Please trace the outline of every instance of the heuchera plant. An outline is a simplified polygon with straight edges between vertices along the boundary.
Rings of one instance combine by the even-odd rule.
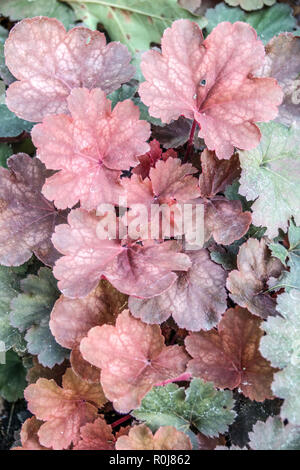
[[[67,29],[58,19],[41,16],[24,19],[13,26],[4,45],[5,62],[0,67],[6,119],[25,130],[0,142],[0,347],[6,351],[6,360],[0,360],[0,395],[9,402],[25,397],[30,416],[23,424],[15,450],[117,450],[300,449],[300,257],[300,178],[299,97],[293,84],[300,72],[300,39],[294,31],[277,35],[265,46],[241,10],[223,6],[207,14],[207,21],[196,16],[202,2],[167,2],[177,18],[166,27],[159,45],[134,57],[134,68],[128,48],[119,42],[107,42],[104,33],[79,26]],[[239,4],[248,11],[276,1],[227,1],[231,5]],[[91,14],[89,5],[82,2],[89,25],[98,13]],[[246,19],[238,22],[226,17],[232,11]],[[9,1],[4,1],[7,16],[16,14]],[[136,21],[140,12],[131,12],[130,5],[127,21]],[[71,15],[72,10],[59,4],[58,12]],[[130,48],[134,40],[128,33],[127,44]]]

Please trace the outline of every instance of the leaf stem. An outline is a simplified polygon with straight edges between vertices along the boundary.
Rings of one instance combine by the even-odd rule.
[[[128,420],[133,417],[131,415],[127,415],[123,417],[116,421],[111,424],[112,428],[114,428],[123,423],[124,422],[128,421]]]
[[[194,136],[196,128],[197,123],[195,119],[194,120],[191,129],[187,146],[183,162],[185,163],[188,161],[193,145]]]

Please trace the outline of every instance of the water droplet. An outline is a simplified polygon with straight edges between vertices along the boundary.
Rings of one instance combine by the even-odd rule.
[[[204,79],[200,81],[200,86],[205,86],[206,84],[206,80]]]

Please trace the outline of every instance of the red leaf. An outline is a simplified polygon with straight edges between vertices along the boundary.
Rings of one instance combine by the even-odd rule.
[[[165,152],[163,152],[158,141],[154,139],[149,144],[151,149],[145,154],[139,157],[140,164],[133,169],[133,173],[139,175],[144,179],[149,176],[150,169],[155,166],[156,162],[161,159],[165,161],[170,157],[177,158],[177,153],[173,149],[169,149]]]
[[[137,156],[147,151],[150,147],[146,142],[150,134],[150,126],[147,122],[139,120],[139,109],[130,99],[118,103],[111,112],[111,102],[105,97],[105,93],[99,89],[90,90],[84,89],[74,89],[67,100],[71,116],[63,115],[45,117],[43,123],[35,126],[32,131],[32,138],[35,145],[38,149],[38,156],[45,164],[47,168],[60,171],[47,180],[43,188],[43,194],[50,200],[54,200],[56,207],[61,208],[72,207],[80,201],[82,207],[89,210],[94,209],[101,203],[109,203],[118,204],[121,187],[119,185],[120,170],[125,170],[138,164]]]
[[[56,225],[65,222],[66,214],[61,213],[55,209],[54,205],[45,199],[41,192],[45,179],[49,173],[38,159],[32,158],[25,154],[20,153],[9,158],[7,162],[9,169],[0,168],[0,263],[7,266],[18,266],[29,260],[33,253],[46,265],[52,266],[59,256],[51,241],[51,236]]]
[[[111,426],[107,424],[103,417],[99,417],[93,423],[89,423],[82,427],[80,431],[81,439],[78,443],[74,448],[74,450],[114,450],[115,446],[115,438],[112,432]]]
[[[34,384],[29,385],[25,390],[24,394],[25,398],[28,402],[28,408],[39,420],[46,421],[39,429],[38,434],[40,442],[43,446],[59,450],[68,448],[72,442],[76,445],[80,438],[80,428],[85,424],[94,420],[97,415],[97,409],[102,406],[106,401],[102,390],[100,384],[89,384],[81,380],[73,373],[72,369],[68,369],[63,378],[63,388],[59,387],[54,381],[41,378]]]
[[[185,371],[186,364],[188,359],[186,354],[180,346],[165,346],[163,337],[159,326],[153,325],[147,325],[133,318],[128,311],[124,311],[117,317],[116,326],[106,325],[89,330],[88,336],[81,341],[80,349],[83,356],[90,363],[101,369],[101,383],[106,395],[113,403],[115,409],[123,414],[140,405],[142,399],[155,384],[170,378],[175,378]]]
[[[185,339],[185,344],[188,352],[193,358],[188,365],[188,370],[193,376],[200,377],[208,381],[213,381],[216,387],[233,389],[239,387],[245,396],[257,401],[263,401],[268,398],[273,398],[271,387],[275,370],[267,360],[263,358],[259,351],[259,345],[263,332],[260,328],[262,321],[249,313],[246,309],[237,308],[227,310],[218,326],[218,332],[214,330],[207,332],[194,333]]]
[[[110,93],[132,78],[135,69],[130,64],[131,57],[126,47],[120,43],[112,42],[106,45],[105,34],[80,27],[73,28],[67,33],[63,25],[57,19],[44,17],[37,17],[29,19],[25,19],[15,25],[11,31],[5,45],[5,57],[7,66],[18,81],[14,82],[7,91],[7,106],[18,116],[29,121],[39,122],[47,115],[67,112],[67,99],[72,88],[81,87],[92,88],[99,87],[106,93]]]
[[[177,20],[164,33],[162,40],[162,53],[151,50],[143,55],[141,66],[146,81],[141,84],[139,90],[142,100],[149,108],[150,114],[168,123],[181,115],[196,120],[201,128],[199,136],[203,137],[208,148],[216,151],[218,158],[230,158],[235,148],[252,149],[258,145],[260,138],[260,132],[254,122],[258,121],[262,122],[274,119],[277,114],[277,108],[282,99],[282,91],[273,78],[255,78],[255,73],[264,61],[264,47],[251,26],[245,23],[239,22],[233,24],[226,22],[219,24],[204,41],[202,33],[196,24],[187,20]]]

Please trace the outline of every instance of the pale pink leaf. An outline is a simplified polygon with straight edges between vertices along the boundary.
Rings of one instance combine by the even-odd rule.
[[[38,123],[47,115],[67,112],[67,99],[72,88],[79,87],[94,88],[99,87],[106,93],[110,93],[132,78],[135,69],[130,65],[131,57],[126,47],[120,43],[112,42],[106,45],[105,34],[80,27],[73,28],[67,33],[62,23],[53,18],[41,17],[22,20],[12,29],[5,44],[5,57],[7,66],[17,79],[9,88],[7,92],[7,106],[21,118]]]
[[[186,20],[179,20],[174,22],[171,28],[165,30],[162,40],[162,52],[148,51],[143,56],[141,66],[146,81],[141,84],[139,90],[142,100],[149,108],[150,114],[167,123],[183,115],[187,118],[196,119],[200,127],[199,137],[203,137],[209,150],[215,150],[218,158],[230,158],[235,148],[251,149],[256,147],[260,140],[260,132],[255,123],[273,120],[277,114],[277,107],[281,103],[283,94],[276,81],[271,78],[256,78],[255,73],[263,63],[265,53],[263,43],[258,39],[255,31],[250,25],[240,22],[232,24],[228,22],[220,23],[204,41],[200,28],[193,22]]]
[[[82,207],[89,210],[94,209],[101,203],[109,203],[118,204],[122,188],[119,182],[120,172],[138,164],[137,156],[146,152],[149,148],[147,141],[150,134],[150,126],[147,122],[139,120],[139,109],[129,100],[118,103],[111,112],[111,103],[100,89],[77,89],[73,90],[67,100],[71,116],[63,115],[45,117],[43,123],[35,126],[32,131],[32,139],[38,150],[38,156],[45,164],[47,168],[59,171],[47,180],[43,188],[43,193],[49,200],[53,200],[56,206],[61,209],[72,207],[80,201]]]
[[[112,433],[112,427],[106,423],[103,417],[99,417],[92,423],[88,423],[80,429],[80,434],[81,438],[77,445],[74,448],[74,450],[108,450],[112,451],[115,447],[115,437]]]
[[[113,403],[115,409],[120,412],[125,413],[139,406],[146,393],[157,383],[170,378],[175,378],[184,372],[188,358],[183,349],[179,345],[166,347],[159,326],[155,325],[147,325],[133,318],[128,311],[124,311],[117,317],[116,326],[106,325],[95,327],[89,331],[88,336],[82,340],[80,348],[84,358],[92,364],[101,369],[101,383],[105,394]]]
[[[187,255],[180,253],[180,245],[175,241],[168,241],[161,243],[150,241],[142,243],[130,241],[126,242],[116,239],[100,239],[97,234],[97,226],[101,218],[82,209],[76,209],[71,212],[68,218],[69,225],[62,225],[57,228],[52,238],[55,246],[64,256],[57,261],[54,268],[54,275],[59,281],[58,285],[65,296],[73,298],[87,296],[90,291],[96,287],[102,275],[109,280],[113,286],[123,293],[147,298],[157,295],[166,290],[176,281],[177,276],[174,271],[186,271],[190,265],[190,261]]]

